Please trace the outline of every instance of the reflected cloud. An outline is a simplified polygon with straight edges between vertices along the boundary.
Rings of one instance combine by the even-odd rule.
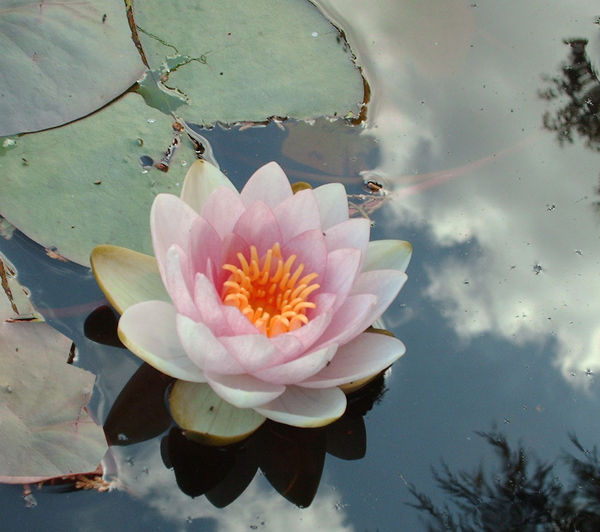
[[[372,172],[389,193],[382,199],[368,199],[369,214],[382,207],[383,230],[391,233],[395,226],[415,226],[429,238],[431,249],[417,248],[412,268],[418,268],[421,259],[426,271],[425,294],[437,307],[461,340],[468,341],[487,333],[520,346],[529,346],[554,353],[554,362],[569,382],[585,386],[593,380],[592,374],[600,371],[600,308],[597,285],[600,266],[597,213],[594,204],[598,175],[598,153],[584,147],[585,139],[597,139],[592,120],[583,140],[558,152],[555,139],[540,128],[549,102],[538,97],[544,74],[555,70],[575,48],[566,48],[563,40],[598,44],[597,7],[593,2],[583,2],[574,18],[571,4],[553,5],[552,15],[533,2],[520,5],[518,18],[502,16],[500,4],[453,1],[448,19],[431,6],[381,0],[369,5],[368,11],[339,0],[320,0],[323,9],[344,27],[344,15],[353,16],[349,44],[356,44],[368,78],[378,80],[364,135],[377,137],[382,161]],[[560,35],[548,35],[551,19],[565,20]],[[555,102],[559,108],[569,104],[564,95]],[[594,90],[592,77],[581,94]],[[536,51],[521,55],[520,50],[532,48]]]
[[[133,496],[140,499],[173,523],[173,530],[184,531],[190,529],[194,522],[202,522],[208,528],[224,532],[237,532],[241,530],[284,530],[288,532],[299,532],[319,530],[330,530],[334,532],[354,532],[353,526],[347,523],[347,518],[333,489],[324,483],[321,487],[319,496],[309,508],[301,509],[289,503],[269,487],[263,476],[256,475],[242,496],[224,510],[214,506],[204,499],[193,499],[178,489],[172,472],[164,467],[159,445],[144,445],[134,451],[129,448],[113,448],[115,458],[119,465],[119,480],[125,490]]]

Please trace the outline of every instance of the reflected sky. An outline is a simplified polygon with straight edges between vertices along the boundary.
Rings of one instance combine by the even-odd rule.
[[[375,2],[378,8],[361,11],[360,2],[330,2],[326,3],[342,23],[351,16],[349,36],[361,43],[359,56],[377,88],[376,103],[369,110],[369,127],[365,133],[378,137],[382,153],[381,163],[375,171],[390,189],[385,215],[387,224],[414,225],[425,231],[438,252],[436,256],[421,257],[428,276],[422,293],[435,302],[460,339],[467,340],[488,333],[518,344],[556,342],[555,364],[570,383],[586,384],[585,370],[600,371],[600,305],[597,298],[600,252],[598,238],[599,216],[593,205],[597,198],[599,156],[577,140],[560,148],[553,135],[542,129],[542,115],[553,107],[537,95],[546,85],[541,76],[556,76],[571,50],[562,40],[577,37],[591,40],[590,48],[597,46],[599,27],[593,23],[598,13],[595,2],[580,2],[575,13],[570,2],[553,3],[551,11],[538,3],[524,2],[510,9],[493,2],[449,2],[441,13],[438,3]],[[566,104],[559,100],[551,103],[555,107]]]

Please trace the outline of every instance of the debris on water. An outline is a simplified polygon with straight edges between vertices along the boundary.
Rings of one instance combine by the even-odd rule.
[[[26,508],[33,508],[37,506],[37,501],[31,492],[28,494],[24,495],[23,499],[24,499]]]
[[[148,170],[148,169],[153,167],[154,165],[154,161],[151,156],[146,155],[142,155],[139,159],[139,161],[143,169]]]
[[[536,275],[540,275],[538,274],[543,271],[543,269],[541,265],[537,263],[533,265],[533,270]]]

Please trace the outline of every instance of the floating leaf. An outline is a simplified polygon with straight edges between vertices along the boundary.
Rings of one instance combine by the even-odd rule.
[[[154,169],[144,173],[139,157],[146,155],[159,160],[174,138],[173,120],[160,112],[145,105],[142,98],[135,94],[129,94],[98,113],[60,128],[12,139],[6,139],[0,149],[2,168],[0,175],[0,213],[33,240],[71,260],[88,266],[90,251],[97,245],[108,242],[148,253],[152,251],[149,228],[149,210],[154,197],[161,192],[179,193],[178,186],[187,169],[181,164],[195,160],[191,144],[182,142],[175,154],[168,174]]]
[[[34,478],[39,479],[94,471],[107,450],[106,442],[103,431],[90,417],[85,408],[91,396],[95,378],[93,374],[76,367],[66,364],[71,341],[45,323],[13,322],[3,321],[0,325],[0,442],[0,482],[19,483]],[[0,301],[0,316],[3,320],[14,312],[8,298],[1,296]]]
[[[0,95],[0,136],[55,127],[91,113],[124,92],[143,74],[144,66],[132,40],[122,0],[64,0],[60,2],[15,0],[4,0],[0,20],[0,75],[2,89]]]
[[[266,419],[253,410],[237,408],[224,401],[214,393],[208,384],[202,383],[195,383],[179,380],[174,385],[169,396],[169,403],[172,417],[178,425],[186,431],[187,436],[198,441],[214,445],[224,445],[244,439],[261,426]]]
[[[190,105],[177,109],[186,120],[210,125],[215,122],[262,121],[274,116],[304,119],[322,116],[358,116],[363,100],[363,81],[345,41],[340,33],[311,3],[304,0],[255,0],[249,3],[233,0],[188,2],[181,0],[166,3],[159,0],[146,0],[134,3],[134,15],[140,41],[156,78],[169,76],[164,85],[174,89],[169,97],[177,94]]]

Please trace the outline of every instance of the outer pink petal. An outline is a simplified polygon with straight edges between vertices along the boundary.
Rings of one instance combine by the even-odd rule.
[[[317,388],[328,388],[359,380],[376,374],[388,367],[405,353],[405,346],[400,340],[386,335],[374,333],[363,333],[352,341],[338,348],[337,352],[331,363],[314,376],[301,383],[302,387]]]
[[[349,215],[347,195],[343,185],[339,183],[330,183],[318,187],[313,190],[318,203],[321,219],[321,226],[325,231],[331,227],[348,219]]]
[[[229,354],[225,347],[216,339],[208,327],[200,322],[196,322],[178,313],[176,320],[177,328],[180,341],[187,354],[192,361],[205,372],[215,372],[228,375],[245,373],[245,370],[237,360]]]
[[[279,396],[285,391],[286,387],[278,384],[272,384],[261,380],[249,375],[223,375],[207,372],[206,377],[207,381],[215,393],[227,402],[239,408],[253,408],[266,404]]]
[[[318,372],[326,366],[334,356],[337,349],[337,344],[332,344],[322,349],[308,353],[289,362],[255,372],[254,376],[265,381],[278,384],[296,384],[305,380]]]
[[[262,201],[272,208],[286,199],[287,197],[292,196],[292,190],[288,179],[284,172],[278,164],[274,162],[270,162],[257,170],[250,178],[240,193],[241,199],[248,208],[256,201]]]
[[[402,271],[394,270],[373,270],[375,271],[362,272],[357,278],[351,290],[351,294],[370,293],[377,295],[377,303],[373,311],[373,316],[370,322],[366,326],[372,325],[375,320],[380,317],[393,301],[396,297],[407,279],[407,275]]]
[[[194,301],[199,317],[196,321],[200,321],[207,325],[215,335],[231,335],[233,332],[225,317],[223,304],[212,283],[205,275],[198,273],[196,277]]]
[[[320,282],[321,286],[320,290],[327,293],[334,293],[337,297],[334,307],[334,312],[342,304],[347,295],[350,291],[358,273],[361,260],[361,254],[359,250],[348,248],[334,250],[328,254],[327,263],[327,270],[324,279]]]
[[[262,334],[241,334],[243,335],[227,336],[217,338],[250,374],[265,367],[269,367],[273,362],[278,353],[277,349],[273,346],[268,337]]]
[[[355,248],[360,250],[363,257],[367,256],[366,255],[369,243],[370,227],[370,221],[364,218],[352,218],[331,227],[326,231],[325,240],[328,252],[341,248]]]
[[[345,394],[337,387],[326,389],[311,389],[298,386],[288,386],[284,394],[267,404],[255,409],[260,414],[277,422],[305,428],[325,426],[331,423],[343,415],[347,403]]]
[[[277,205],[273,210],[280,227],[283,239],[282,244],[293,238],[297,235],[306,231],[315,230],[321,230],[321,225],[318,205],[314,194],[312,190],[302,190]]]
[[[233,231],[250,245],[254,245],[257,249],[259,256],[263,256],[276,242],[282,243],[282,237],[277,220],[272,210],[263,202],[257,201],[242,214],[236,223]]]
[[[183,250],[177,245],[173,244],[166,254],[164,281],[165,286],[178,312],[186,315],[195,320],[199,320],[200,316],[195,305],[192,295],[193,285],[193,273],[187,256]]]
[[[335,313],[329,326],[322,336],[318,340],[318,347],[334,343],[341,345],[349,341],[364,331],[368,326],[372,324],[375,318],[371,319],[378,300],[374,294],[359,294],[349,296]]]
[[[221,258],[222,254],[221,247],[221,239],[215,229],[207,221],[199,216],[193,223],[191,229],[188,244],[185,249],[189,255],[192,271],[205,274],[208,270],[209,258],[212,265],[217,264]]]
[[[160,301],[146,301],[128,307],[120,318],[118,328],[119,337],[126,347],[139,357],[160,371],[176,378],[196,382],[205,382],[206,380],[202,371],[188,356],[180,342],[176,327],[176,311],[172,304]]]
[[[216,190],[209,196],[204,204],[201,214],[215,229],[221,238],[232,231],[235,224],[246,208],[240,198],[238,192],[224,187]]]
[[[282,253],[285,261],[291,254],[296,254],[297,258],[293,265],[293,269],[304,263],[304,268],[301,277],[310,273],[316,273],[320,276],[312,282],[320,284],[326,271],[327,257],[327,251],[324,239],[321,231],[318,229],[304,232],[297,235],[281,247]]]
[[[184,250],[188,249],[189,236],[193,222],[198,218],[198,214],[188,205],[176,196],[169,194],[158,194],[152,205],[150,216],[150,225],[154,252],[161,274],[164,280],[166,253],[174,243]]]

